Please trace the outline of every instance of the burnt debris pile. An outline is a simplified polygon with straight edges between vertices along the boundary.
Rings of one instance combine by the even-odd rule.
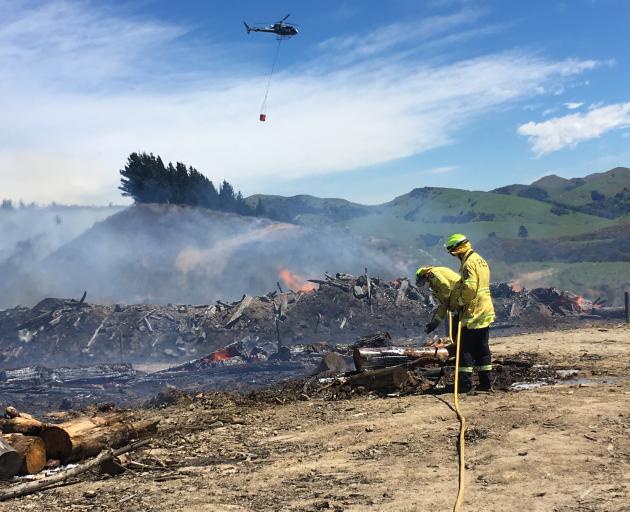
[[[381,331],[389,332],[394,339],[416,338],[417,343],[424,341],[423,328],[436,304],[429,290],[416,288],[406,277],[390,281],[366,274],[358,276],[340,273],[300,284],[300,290],[277,290],[261,296],[244,295],[240,301],[198,305],[107,305],[89,304],[84,300],[44,299],[32,308],[18,307],[0,312],[0,368],[15,368],[35,365],[58,366],[156,362],[174,365],[205,356],[205,364],[227,364],[236,356],[244,361],[283,360],[291,359],[292,347],[321,343],[336,344],[353,344],[357,337]],[[546,327],[560,318],[604,316],[611,313],[597,301],[591,302],[575,295],[553,289],[541,289],[516,291],[505,283],[492,286],[497,316],[496,327]]]
[[[110,363],[164,362],[173,363],[186,361],[215,351],[236,342],[250,345],[279,347],[320,342],[352,343],[358,335],[383,330],[400,337],[413,336],[420,332],[434,306],[430,292],[418,290],[406,278],[391,282],[376,278],[338,274],[302,286],[303,290],[278,290],[256,297],[245,295],[240,301],[200,305],[100,305],[65,299],[45,299],[32,308],[18,307],[0,312],[0,365],[5,368],[37,364],[56,365]]]

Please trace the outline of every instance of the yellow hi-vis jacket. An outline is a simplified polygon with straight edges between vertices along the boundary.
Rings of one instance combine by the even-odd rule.
[[[490,281],[490,269],[485,259],[471,249],[463,257],[460,269],[461,279],[454,287],[449,307],[453,310],[460,310],[462,326],[472,329],[479,329],[487,327],[495,320],[495,314],[489,287]]]
[[[428,280],[429,286],[432,291],[435,298],[439,303],[438,307],[433,313],[431,321],[441,322],[445,318],[452,292],[455,285],[460,279],[460,275],[454,271],[447,267],[432,267],[429,273],[430,276]]]

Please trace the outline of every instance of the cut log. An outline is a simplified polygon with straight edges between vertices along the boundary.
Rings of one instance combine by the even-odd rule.
[[[11,413],[7,412],[10,418],[4,418],[0,419],[0,430],[4,433],[19,433],[27,435],[39,435],[46,425],[32,416],[25,413],[20,413],[11,408]]]
[[[66,482],[71,478],[88,471],[98,466],[107,460],[132,451],[147,445],[149,441],[145,440],[121,448],[117,450],[106,450],[102,452],[95,458],[83,464],[81,464],[43,479],[25,483],[11,488],[5,491],[0,493],[0,501],[4,501],[10,499],[30,494],[57,484],[62,484]]]
[[[4,440],[0,437],[0,479],[9,479],[18,473],[22,464],[22,456]]]
[[[354,363],[357,370],[363,370],[390,367],[414,361],[426,363],[445,361],[449,356],[448,349],[441,347],[421,347],[417,348],[401,347],[356,347],[353,352]]]
[[[118,414],[111,415],[79,418],[53,426],[48,426],[42,431],[41,436],[45,443],[48,456],[67,462],[76,461],[96,454],[105,448],[121,446],[133,439],[143,439],[156,433],[159,420],[153,420],[134,422],[127,422],[122,420]]]
[[[407,369],[396,365],[395,367],[364,371],[349,377],[347,382],[353,386],[362,386],[369,390],[386,390],[401,389],[410,383],[412,379]]]
[[[18,474],[26,475],[39,473],[44,468],[47,459],[46,455],[45,444],[41,438],[33,436],[26,436],[22,434],[6,434],[1,437],[22,456],[22,464]]]

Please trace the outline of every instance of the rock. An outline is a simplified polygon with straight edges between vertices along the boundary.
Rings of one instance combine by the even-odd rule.
[[[192,400],[189,395],[171,385],[165,387],[153,398],[147,402],[147,406],[157,408],[170,405],[181,404],[189,404]]]
[[[320,363],[315,373],[319,373],[331,371],[339,373],[344,373],[348,371],[348,366],[343,356],[336,352],[330,352],[325,354]]]

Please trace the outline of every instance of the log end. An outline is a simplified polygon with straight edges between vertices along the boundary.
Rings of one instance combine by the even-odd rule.
[[[0,457],[0,479],[4,480],[11,478],[19,472],[22,465],[23,459],[21,455],[17,452],[12,450],[1,454]]]
[[[72,452],[72,443],[70,437],[66,431],[59,427],[53,425],[49,425],[44,428],[41,434],[41,437],[44,443],[48,458],[64,460],[68,458]]]

